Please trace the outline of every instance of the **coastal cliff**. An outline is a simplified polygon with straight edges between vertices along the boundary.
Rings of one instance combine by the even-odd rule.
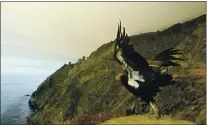
[[[73,64],[66,64],[64,65],[44,81],[31,96],[29,103],[34,112],[28,119],[28,124],[53,124],[76,123],[84,120],[86,114],[89,116],[87,120],[95,120],[94,124],[99,123],[111,118],[135,114],[144,114],[145,112],[141,111],[141,106],[144,102],[140,102],[115,80],[116,75],[121,71],[121,67],[116,62],[113,57],[114,40],[108,43],[103,45],[93,52],[90,55],[87,59],[84,58]],[[205,123],[206,97],[206,92],[205,88],[206,82],[206,74],[205,70],[206,66],[206,15],[203,15],[192,20],[182,23],[176,24],[162,31],[153,32],[130,36],[131,43],[133,43],[137,52],[138,52],[143,56],[150,60],[158,53],[169,48],[174,47],[182,50],[184,54],[181,56],[186,60],[181,63],[182,67],[171,67],[167,69],[163,69],[162,71],[171,72],[177,80],[177,84],[172,86],[162,88],[163,91],[156,95],[156,99],[160,108],[175,119],[182,119],[192,121],[198,123]]]

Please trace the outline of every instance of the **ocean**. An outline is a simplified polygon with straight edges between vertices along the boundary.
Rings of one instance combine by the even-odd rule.
[[[32,112],[28,105],[28,101],[30,97],[31,96],[24,96],[28,94],[31,95],[33,91],[34,92],[41,83],[44,79],[45,80],[48,75],[48,73],[46,74],[22,74],[16,73],[18,74],[1,74],[1,123],[2,125],[6,124],[26,124],[26,117],[28,117]]]

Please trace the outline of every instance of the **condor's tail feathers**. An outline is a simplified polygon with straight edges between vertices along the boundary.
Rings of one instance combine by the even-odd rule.
[[[181,61],[185,61],[183,59],[175,57],[176,55],[180,55],[183,53],[179,50],[177,50],[173,48],[169,48],[171,49],[168,49],[164,51],[163,51],[155,56],[154,60],[156,61],[160,61],[161,62],[161,66],[165,67],[168,66],[179,66],[181,65],[173,61],[179,61],[177,60]]]

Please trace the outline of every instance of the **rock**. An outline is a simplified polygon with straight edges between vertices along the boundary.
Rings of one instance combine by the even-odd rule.
[[[37,111],[38,107],[38,106],[34,98],[32,97],[31,96],[28,103],[29,103],[30,110],[31,108],[34,112]]]

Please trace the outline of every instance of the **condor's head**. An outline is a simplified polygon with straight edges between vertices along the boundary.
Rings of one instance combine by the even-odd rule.
[[[128,79],[127,75],[120,73],[116,76],[116,82],[119,83],[123,84],[127,84],[128,83]],[[120,84],[116,84],[118,85]]]

